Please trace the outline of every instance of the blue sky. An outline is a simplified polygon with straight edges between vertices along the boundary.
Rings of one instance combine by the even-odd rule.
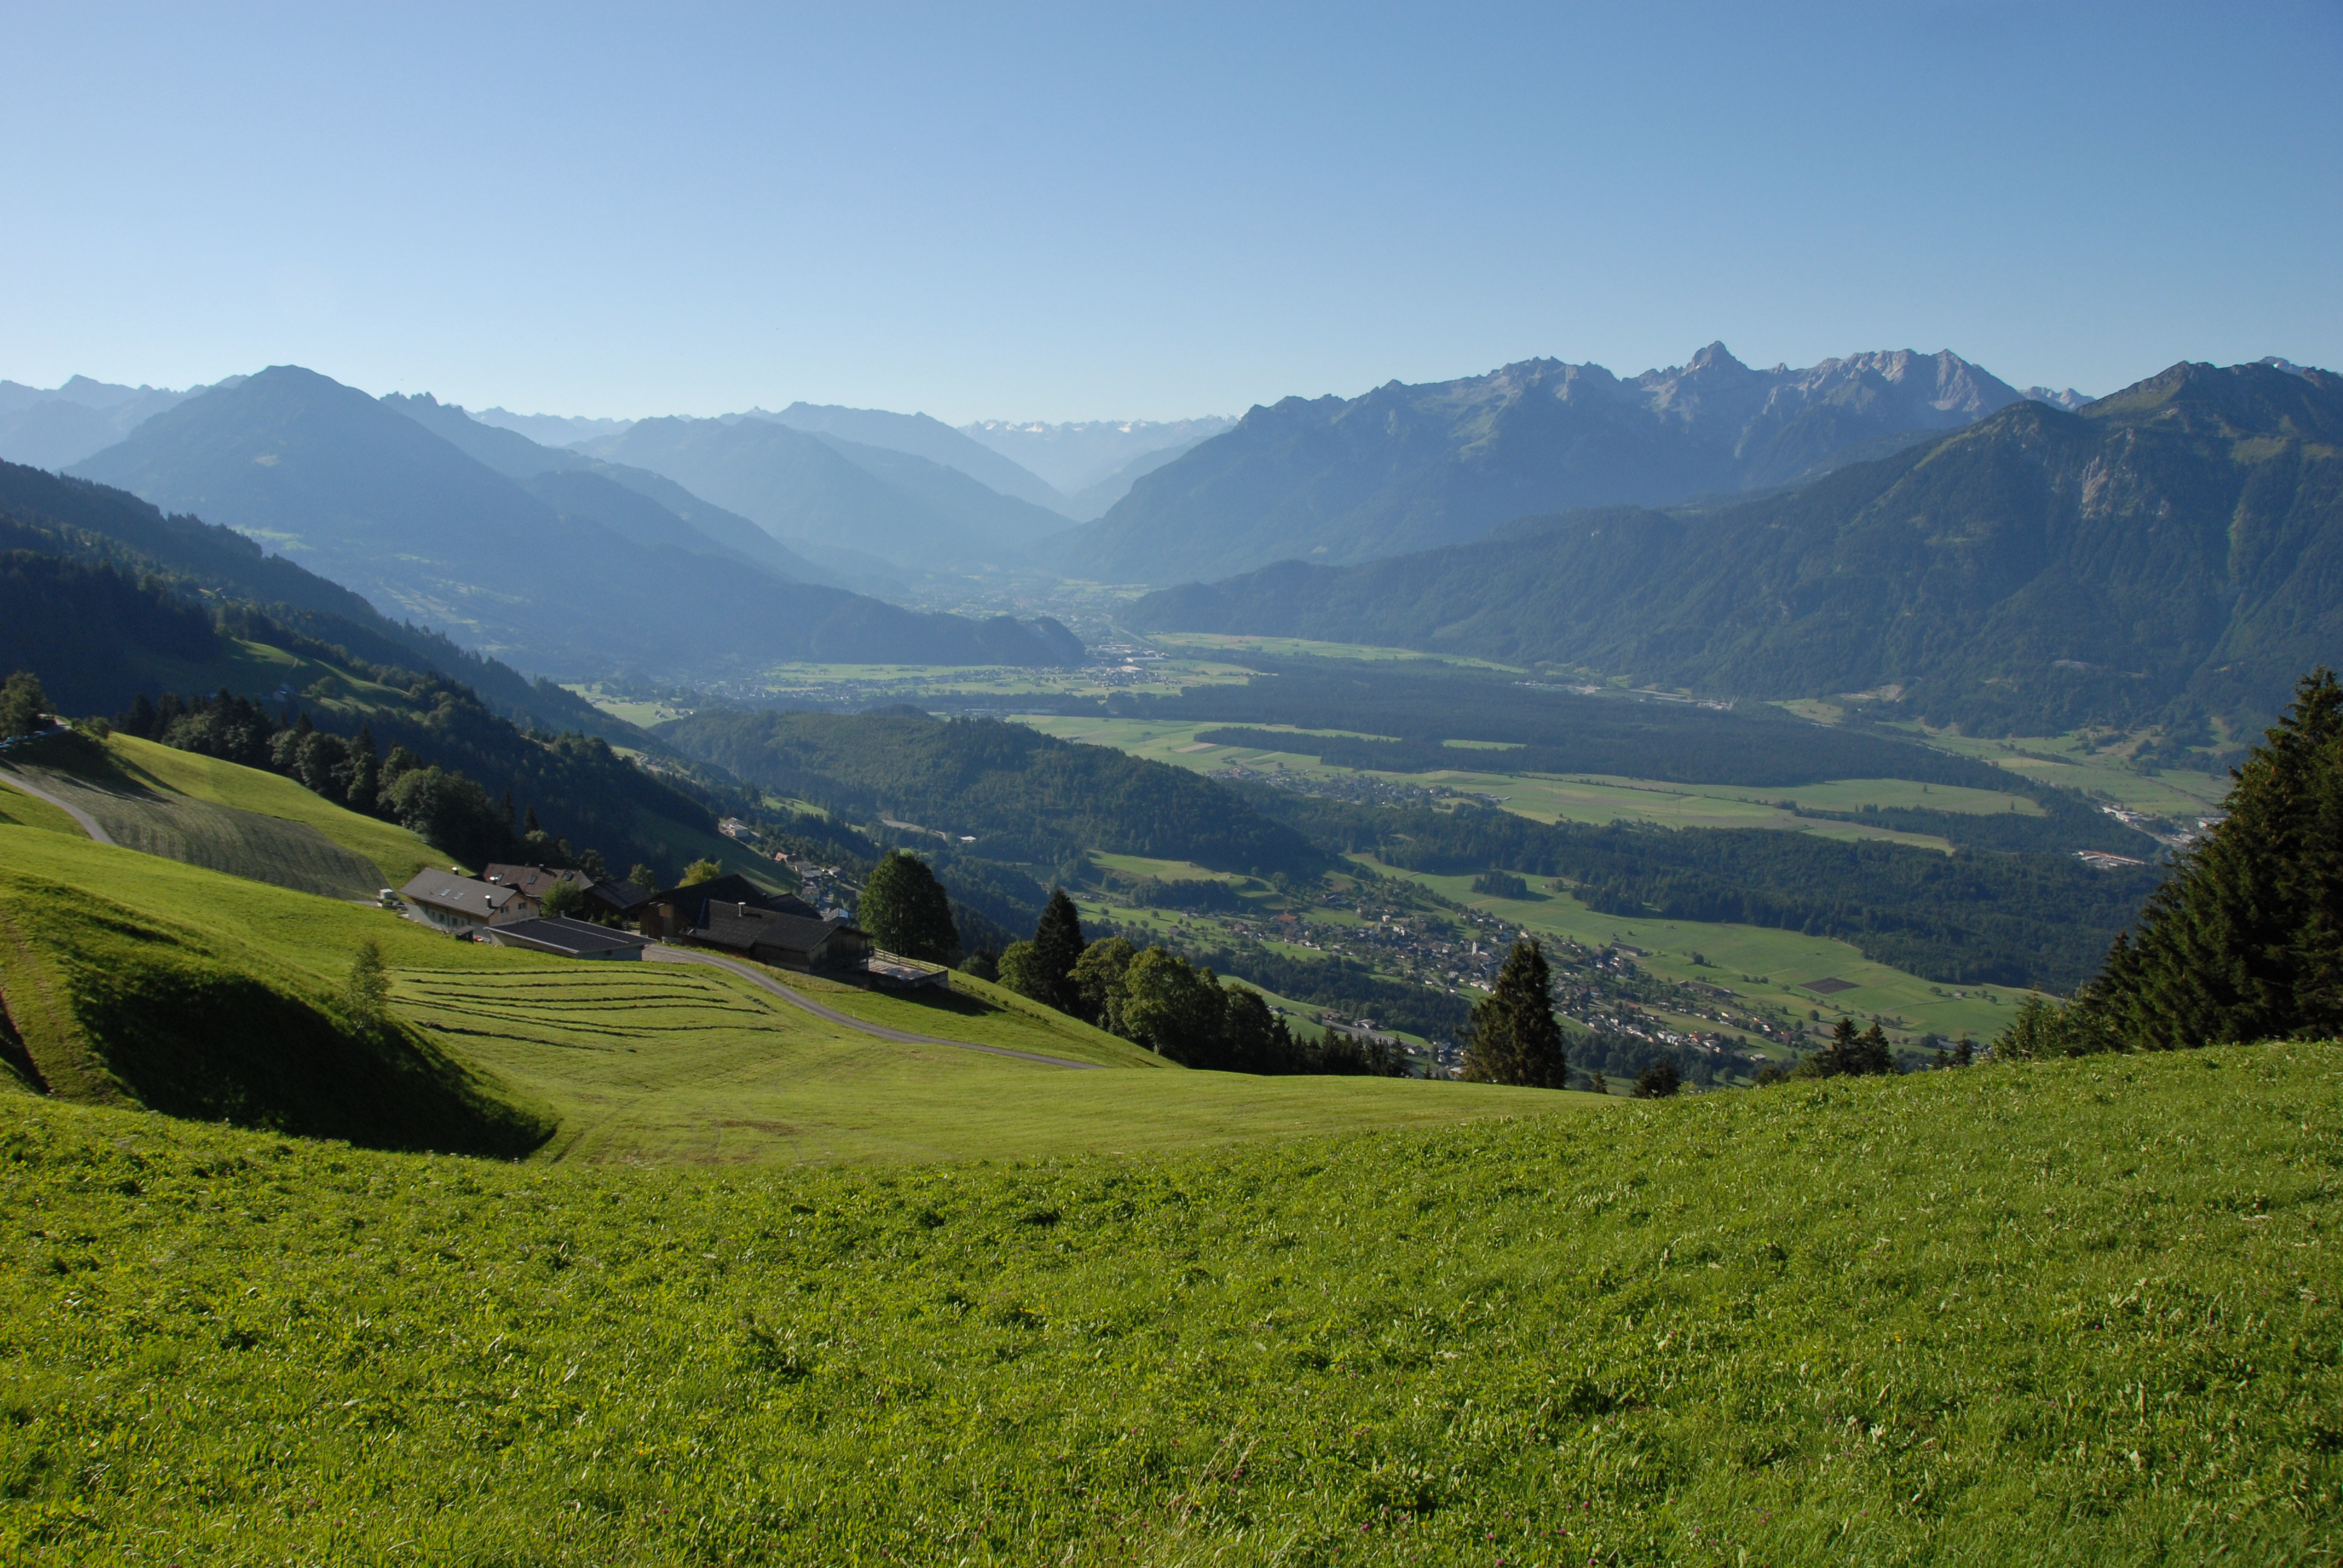
[[[1721,338],[1750,363],[1802,363],[1865,348],[1954,348],[2008,379],[2107,391],[2183,358],[2231,362],[2268,354],[2343,367],[2343,5],[2244,5],[697,6],[640,7],[39,5],[0,3],[1,377],[47,385],[73,373],[176,386],[291,361],[377,392],[428,390],[470,405],[583,414],[705,413],[801,398],[974,417],[1173,417],[1554,356],[1635,373]]]

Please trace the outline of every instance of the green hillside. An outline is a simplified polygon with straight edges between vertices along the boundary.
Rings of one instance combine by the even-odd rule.
[[[426,865],[445,864],[447,858],[408,829],[339,808],[282,776],[116,734],[102,749],[77,737],[30,748],[9,759],[26,780],[93,816],[116,845],[305,892],[347,900],[371,899],[381,886],[401,886]]]
[[[978,982],[933,1001],[872,995],[790,977],[819,1002],[872,1025],[1102,1065],[1109,1070],[1073,1070],[948,1045],[902,1045],[817,1018],[718,970],[659,963],[581,963],[456,940],[391,915],[31,828],[0,825],[0,994],[40,1078],[57,1094],[384,1144],[536,1152],[541,1160],[773,1163],[1043,1157],[1073,1151],[1134,1151],[1347,1130],[1438,1124],[1593,1100],[1462,1084],[1250,1077],[1178,1071],[1125,1042]],[[448,1083],[505,1121],[440,1127],[417,1111],[329,1081],[334,1064],[354,1051],[387,1054],[409,1076]],[[337,996],[355,952],[368,939],[380,944],[391,974],[390,1028],[378,1039],[344,1026]]]
[[[1076,1563],[2301,1563],[2342,1551],[2343,1270],[2331,1242],[2343,1135],[2343,1048],[2294,1044],[1832,1082],[1488,1125],[1169,1155],[861,1171],[529,1168],[378,1154],[0,1096],[0,1201],[15,1215],[0,1278],[0,1533],[16,1555],[55,1563],[120,1563],[157,1550],[238,1561]]]
[[[127,774],[191,799],[309,826],[345,849],[367,859],[378,870],[382,884],[398,888],[425,867],[446,864],[446,856],[408,829],[336,806],[292,780],[270,773],[119,734],[107,739],[106,748]]]
[[[75,1101],[136,1105],[174,1114],[368,1143],[516,1156],[538,1145],[551,1130],[550,1119],[476,1063],[442,1050],[395,1016],[371,1020],[350,1011],[341,988],[360,942],[370,936],[393,953],[457,945],[388,915],[55,832],[0,825],[0,1008],[7,1020],[5,1057],[27,1084]]]

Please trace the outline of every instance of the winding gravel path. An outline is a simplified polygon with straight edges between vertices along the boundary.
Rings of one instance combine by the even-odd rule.
[[[0,767],[0,773],[5,773],[9,784],[27,794],[65,812],[97,843],[111,845],[115,842],[106,829],[86,812],[33,784],[15,769]]]
[[[746,979],[762,990],[828,1021],[892,1042],[938,1045],[1004,1056],[1071,1070],[1103,1070],[1103,1064],[1058,1058],[1043,1054],[909,1032],[858,1020],[809,999],[745,963],[703,951],[655,944],[644,950],[644,958],[658,961],[700,964],[725,969]]]

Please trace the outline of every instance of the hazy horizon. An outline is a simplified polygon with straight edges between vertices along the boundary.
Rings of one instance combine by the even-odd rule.
[[[2330,287],[2343,162],[2331,82],[2343,75],[2343,15],[2331,6],[1815,5],[1763,13],[1705,5],[1443,13],[1356,8],[784,12],[720,5],[660,14],[422,8],[390,15],[6,9],[0,17],[17,85],[0,113],[11,215],[41,241],[0,255],[0,375],[47,386],[71,376],[178,387],[290,362],[371,390],[576,417],[705,415],[802,401],[928,414],[946,423],[1186,418],[1399,381],[1443,381],[1533,357],[1597,362],[1628,377],[1721,338],[1753,367],[1894,348],[1951,349],[2011,383],[2108,392],[2180,360],[2343,362],[2343,317]]]

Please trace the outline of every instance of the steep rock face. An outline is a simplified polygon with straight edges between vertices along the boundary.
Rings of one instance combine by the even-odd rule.
[[[1676,515],[1630,507],[1517,521],[1480,542],[1338,570],[1286,565],[1223,583],[1150,595],[1131,613],[1139,627],[1314,637],[1574,665],[1718,693],[1774,698],[1905,687],[1906,702],[1928,716],[1981,726],[2061,729],[2087,719],[2139,720],[2192,706],[2250,719],[2276,713],[2297,675],[2318,663],[2343,663],[2343,378],[2328,372],[2184,365],[2071,414],[2029,400],[1891,458],[1845,467],[1803,488],[1718,511]]]
[[[1393,382],[1356,398],[1293,398],[1250,411],[1238,426],[1145,477],[1101,520],[1066,535],[1061,558],[1076,574],[1107,579],[1162,581],[1250,569],[1282,558],[1341,565],[1468,540],[1512,517],[1622,503],[1652,506],[1775,486],[1968,423],[2019,399],[2016,391],[1954,354],[1868,353],[1805,368],[1752,369],[1714,343],[1684,365],[1624,380],[1599,366],[1533,359],[1460,381],[1418,386]]]

